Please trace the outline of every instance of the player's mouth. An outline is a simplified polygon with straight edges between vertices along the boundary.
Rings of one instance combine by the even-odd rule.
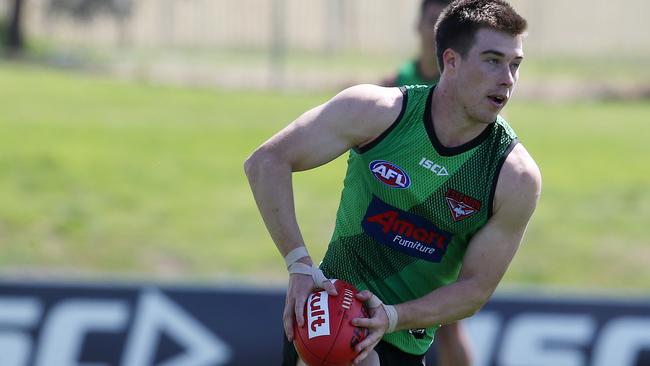
[[[507,102],[508,98],[508,96],[504,94],[493,94],[488,96],[488,98],[493,105],[498,108],[503,108]]]

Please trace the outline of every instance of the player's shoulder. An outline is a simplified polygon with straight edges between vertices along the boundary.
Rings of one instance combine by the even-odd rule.
[[[382,105],[391,105],[401,99],[402,91],[400,87],[388,87],[372,84],[359,84],[347,88],[341,91],[335,98],[345,99],[350,101],[365,102],[373,102]]]
[[[380,118],[387,115],[389,117],[401,110],[403,99],[403,89],[396,87],[385,87],[372,84],[359,84],[345,89],[336,95],[330,102],[332,104],[346,112],[358,117],[373,119]]]
[[[515,188],[520,187],[527,190],[535,191],[541,189],[541,173],[539,168],[533,158],[527,150],[521,143],[517,143],[513,148],[506,158],[502,167],[500,180],[507,188]]]
[[[513,148],[506,158],[499,174],[495,195],[495,212],[504,206],[508,206],[516,214],[527,212],[532,213],[541,193],[542,179],[540,169],[530,154],[522,144],[517,143]]]
[[[332,121],[339,134],[347,136],[353,136],[353,140],[360,146],[375,139],[395,122],[399,118],[402,108],[404,98],[401,89],[396,87],[386,87],[370,84],[360,84],[345,89],[328,101],[320,110],[319,114],[324,119]]]

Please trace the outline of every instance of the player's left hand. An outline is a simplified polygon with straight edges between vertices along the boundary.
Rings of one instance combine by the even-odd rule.
[[[370,317],[368,318],[356,318],[352,320],[352,324],[359,327],[367,328],[369,332],[365,339],[355,347],[357,352],[360,352],[353,362],[354,365],[359,365],[369,354],[379,342],[390,326],[388,316],[381,303],[382,302],[371,304],[371,300],[374,296],[370,291],[365,290],[360,292],[356,295],[357,299],[365,303],[368,309]]]

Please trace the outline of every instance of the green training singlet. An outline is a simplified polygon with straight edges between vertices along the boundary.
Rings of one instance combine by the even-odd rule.
[[[425,78],[421,74],[419,69],[417,60],[412,60],[405,63],[399,67],[396,80],[396,86],[413,85],[432,85],[438,82],[438,78],[429,79]]]
[[[443,147],[435,135],[431,118],[431,100],[434,87],[420,86],[402,87],[403,97],[402,111],[396,121],[375,140],[361,148],[351,150],[334,232],[321,267],[327,277],[347,280],[360,290],[369,289],[387,304],[396,304],[419,298],[435,289],[453,282],[457,279],[468,243],[476,232],[485,225],[492,212],[492,203],[499,172],[506,156],[516,144],[516,136],[505,120],[500,117],[473,140],[454,148]],[[384,335],[383,339],[410,354],[424,354],[431,345],[436,327],[426,329],[404,330]]]

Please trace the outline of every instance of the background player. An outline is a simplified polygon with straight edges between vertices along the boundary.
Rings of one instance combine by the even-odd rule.
[[[388,77],[381,81],[381,85],[388,86],[419,85],[431,85],[437,83],[440,75],[436,55],[434,26],[440,14],[443,10],[452,0],[422,0],[420,7],[420,12],[416,28],[418,36],[419,50],[416,58],[406,61],[400,66],[395,74]]]

